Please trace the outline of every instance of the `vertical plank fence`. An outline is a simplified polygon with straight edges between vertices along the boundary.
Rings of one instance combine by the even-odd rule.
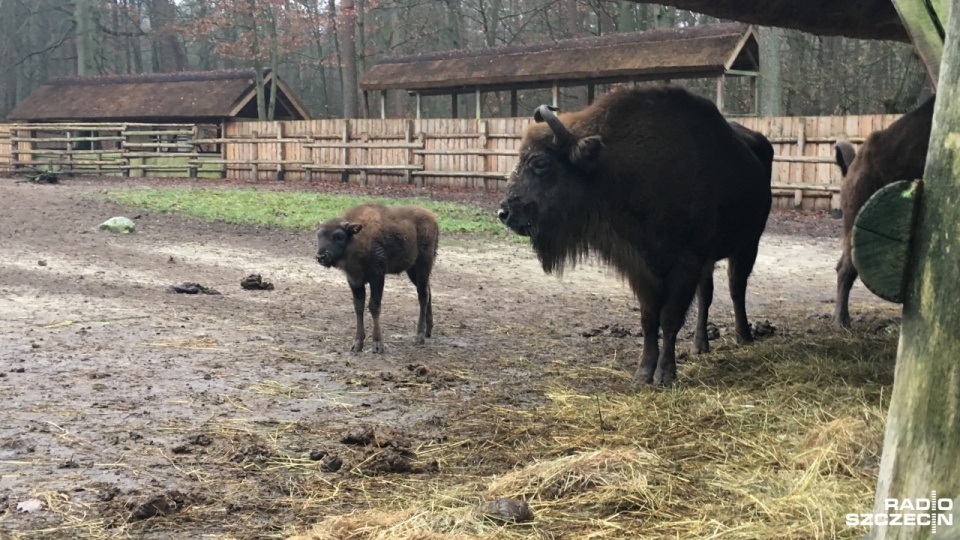
[[[502,192],[515,162],[521,135],[531,118],[501,118],[479,119],[442,118],[438,119],[382,119],[283,121],[236,121],[218,125],[113,123],[109,124],[0,124],[0,171],[35,167],[75,174],[142,176],[230,177],[248,181],[275,180],[318,182],[351,182],[373,186],[398,183]],[[776,207],[812,210],[838,210],[840,173],[834,162],[834,142],[844,138],[858,146],[871,132],[889,126],[899,115],[832,117],[744,117],[735,120],[768,136],[775,149],[773,184]]]

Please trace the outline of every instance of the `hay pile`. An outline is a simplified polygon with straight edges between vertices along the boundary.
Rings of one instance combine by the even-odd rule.
[[[429,477],[363,477],[353,479],[352,488],[362,494],[348,513],[317,511],[315,526],[299,529],[289,540],[652,538],[808,539],[857,538],[866,530],[846,527],[843,514],[868,510],[872,505],[896,346],[896,332],[836,332],[820,328],[815,332],[790,332],[747,347],[719,346],[714,354],[693,359],[681,369],[679,386],[661,391],[629,391],[629,373],[566,359],[556,360],[567,367],[547,394],[549,402],[534,411],[492,407],[456,420],[459,439],[417,449],[440,463],[440,473]],[[495,497],[514,497],[528,502],[536,518],[530,523],[503,524],[484,519],[476,508]],[[607,388],[588,392],[577,384],[607,379]]]

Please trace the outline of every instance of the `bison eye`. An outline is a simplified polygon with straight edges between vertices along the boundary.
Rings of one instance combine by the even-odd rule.
[[[333,239],[338,242],[342,242],[345,238],[345,234],[341,231],[338,231],[333,234]]]
[[[547,172],[550,166],[550,162],[546,157],[542,156],[537,156],[532,159],[530,163],[530,167],[534,173],[539,175]]]

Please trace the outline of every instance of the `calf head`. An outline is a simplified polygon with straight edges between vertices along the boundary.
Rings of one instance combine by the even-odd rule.
[[[594,199],[592,177],[597,167],[602,147],[601,137],[597,135],[579,137],[569,131],[548,106],[541,105],[534,116],[537,123],[526,131],[516,167],[510,175],[506,196],[502,201],[498,216],[501,221],[517,234],[529,237],[547,272],[553,264],[547,261],[565,257],[567,248],[561,244],[580,238],[578,233],[586,224],[589,214],[589,205]]]
[[[354,235],[361,231],[362,225],[334,219],[320,224],[318,232],[318,249],[316,258],[318,263],[329,268],[337,265],[344,255]]]

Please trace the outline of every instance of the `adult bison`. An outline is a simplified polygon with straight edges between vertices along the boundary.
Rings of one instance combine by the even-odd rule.
[[[857,213],[870,197],[884,186],[899,180],[910,180],[922,177],[930,136],[935,98],[931,97],[921,106],[897,120],[885,129],[874,132],[865,140],[858,154],[848,141],[841,140],[836,143],[836,160],[843,176],[840,193],[843,223],[842,255],[837,264],[837,294],[833,319],[836,324],[845,328],[850,326],[849,303],[849,294],[858,274],[851,257],[851,239],[853,226]]]
[[[574,265],[591,252],[615,268],[629,283],[640,304],[644,346],[636,377],[639,382],[667,384],[676,378],[675,349],[677,335],[699,285],[710,285],[709,295],[701,288],[701,299],[712,298],[712,274],[715,261],[728,258],[728,275],[739,340],[752,341],[745,308],[746,288],[771,205],[770,171],[748,144],[753,132],[736,130],[711,102],[674,86],[649,89],[623,89],[606,94],[585,110],[555,116],[547,106],[537,108],[536,123],[528,128],[522,140],[518,164],[512,175],[498,217],[516,233],[528,236],[545,272],[562,273],[566,264]],[[663,330],[663,349],[659,347],[658,330]]]

